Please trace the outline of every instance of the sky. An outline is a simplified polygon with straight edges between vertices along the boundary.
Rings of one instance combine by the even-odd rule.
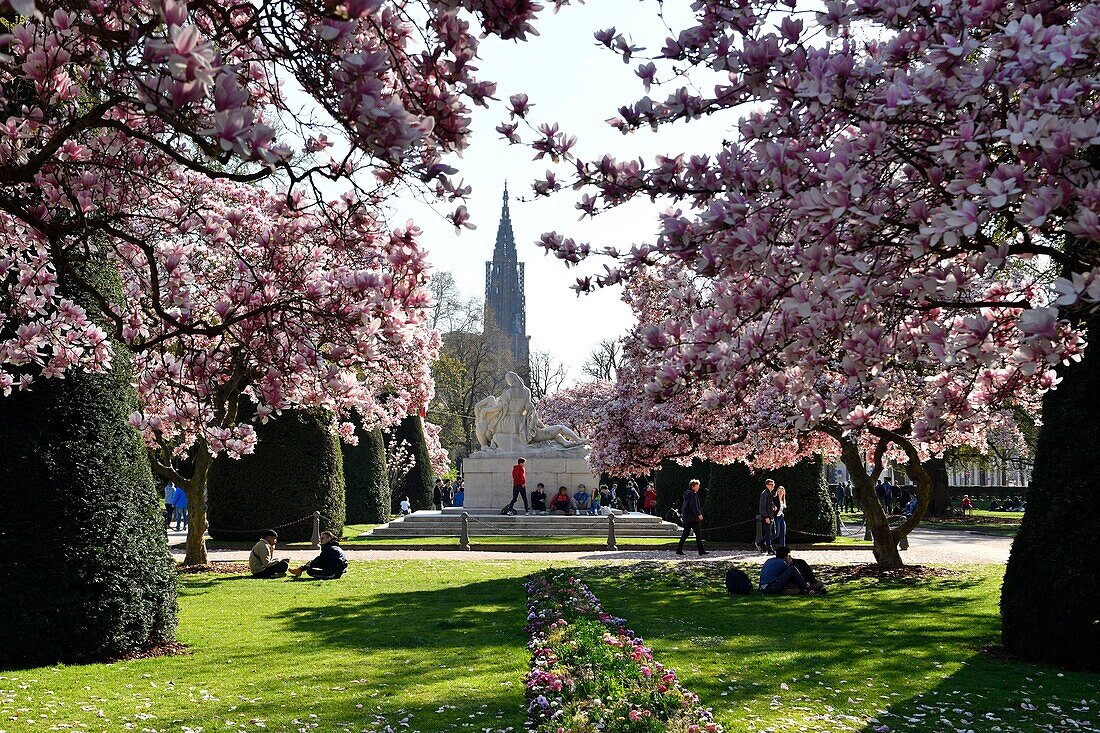
[[[424,242],[436,269],[452,272],[465,296],[483,296],[485,263],[491,256],[501,209],[502,189],[507,181],[511,195],[511,214],[519,259],[526,264],[527,327],[532,351],[546,351],[569,368],[571,382],[584,378],[579,368],[600,339],[620,337],[631,325],[631,316],[617,289],[578,296],[570,287],[579,275],[602,270],[602,263],[595,261],[571,269],[535,245],[540,234],[551,230],[601,246],[610,245],[624,249],[634,243],[652,240],[657,227],[657,215],[668,203],[635,202],[583,222],[578,221],[577,193],[569,190],[549,198],[533,199],[529,184],[548,170],[548,161],[533,161],[529,148],[508,145],[493,128],[508,117],[502,105],[513,93],[528,93],[533,105],[532,120],[556,122],[579,139],[576,150],[583,155],[609,151],[620,157],[642,157],[648,162],[665,152],[714,152],[732,119],[699,121],[662,130],[659,136],[646,132],[624,136],[605,124],[619,106],[636,101],[645,93],[634,72],[639,62],[627,64],[592,39],[593,31],[613,26],[647,49],[641,56],[658,53],[668,33],[657,14],[657,3],[634,0],[595,0],[585,5],[567,6],[558,14],[545,13],[536,25],[541,35],[524,44],[486,39],[481,46],[481,76],[498,82],[498,102],[488,110],[475,108],[472,143],[459,160],[449,161],[474,191],[467,205],[477,229],[456,234],[454,227],[442,218],[453,206],[430,207],[411,198],[395,203],[394,218],[413,218],[424,231]],[[686,13],[669,21],[677,30],[691,19]],[[654,96],[665,97],[670,91],[654,89]]]

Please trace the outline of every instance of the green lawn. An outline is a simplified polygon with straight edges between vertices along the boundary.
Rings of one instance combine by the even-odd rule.
[[[258,730],[372,733],[456,731],[478,733],[523,730],[523,678],[529,659],[525,646],[523,578],[546,563],[446,561],[358,561],[340,582],[258,581],[238,576],[191,575],[182,577],[180,638],[191,654],[119,663],[0,672],[0,732],[52,730],[198,732]],[[1100,727],[1100,678],[1006,661],[981,649],[997,640],[997,604],[1001,567],[966,568],[949,576],[911,581],[855,579],[834,583],[827,597],[727,597],[720,583],[726,563],[667,563],[627,565],[581,564],[578,569],[612,614],[624,616],[654,649],[658,660],[673,667],[731,731],[867,731],[886,724],[891,732],[971,730],[977,733],[1086,730]]]
[[[386,724],[403,731],[480,731],[522,725],[523,676],[529,661],[523,630],[525,597],[520,579],[540,566],[522,563],[419,562],[358,563],[338,582],[274,580],[260,581],[242,576],[181,576],[179,639],[193,650],[189,655],[94,665],[0,672],[0,732],[68,730],[119,731],[132,727],[137,731],[384,731]]]
[[[1003,568],[992,566],[967,568],[953,576],[908,581],[860,579],[832,583],[829,595],[818,597],[728,597],[721,586],[722,567],[696,565],[670,573],[651,563],[623,569],[610,566],[585,571],[584,576],[610,614],[624,616],[654,650],[658,660],[675,668],[683,682],[713,708],[727,731],[873,730],[883,724],[891,731],[1003,731],[1078,730],[1066,718],[1100,727],[1100,677],[1007,661],[982,649],[997,642],[999,627],[997,605]]]

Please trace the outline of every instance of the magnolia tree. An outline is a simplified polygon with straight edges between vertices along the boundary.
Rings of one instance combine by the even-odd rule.
[[[465,147],[469,132],[469,104],[483,104],[495,86],[472,75],[479,33],[523,40],[539,4],[484,1],[355,0],[344,3],[287,2],[234,5],[206,1],[154,0],[82,4],[41,0],[0,0],[6,32],[0,36],[0,104],[5,110],[4,142],[0,147],[0,207],[11,244],[2,261],[8,312],[18,315],[22,333],[4,334],[0,349],[4,365],[35,364],[51,377],[71,366],[95,368],[109,356],[102,337],[80,308],[56,296],[57,277],[78,278],[74,263],[92,249],[143,246],[126,235],[134,205],[161,197],[166,165],[212,179],[246,183],[276,180],[295,206],[319,203],[318,180],[344,181],[356,188],[363,206],[376,207],[392,186],[408,181],[431,185],[439,196],[457,201],[469,188],[451,181],[441,156]],[[159,287],[156,257],[145,251],[152,306],[174,333],[212,335],[225,325],[219,320],[176,320]],[[307,117],[294,108],[286,83],[314,100],[319,114]],[[23,368],[3,379],[26,385],[36,374]],[[457,225],[466,219],[464,206],[452,215]]]
[[[333,427],[345,440],[355,440],[351,412],[365,425],[389,426],[426,405],[433,393],[427,365],[438,350],[438,335],[427,327],[427,264],[414,227],[387,232],[361,210],[339,203],[327,205],[323,213],[292,208],[284,199],[249,185],[215,181],[188,172],[171,184],[179,199],[201,201],[194,210],[172,206],[178,218],[170,227],[134,232],[144,248],[120,247],[127,310],[118,314],[130,342],[141,346],[134,360],[141,411],[131,418],[157,456],[190,459],[191,476],[181,476],[169,460],[154,467],[183,486],[189,495],[188,564],[204,562],[205,492],[210,463],[222,451],[234,457],[252,451],[257,437],[252,424],[294,407],[321,407],[334,417]],[[212,335],[175,333],[156,309],[152,293],[158,286],[174,320],[219,322],[225,325]],[[154,286],[144,265],[149,250],[155,253],[160,282]],[[159,221],[153,210],[145,221]]]
[[[0,147],[0,225],[8,245],[0,258],[1,294],[0,389],[28,388],[37,377],[59,377],[72,368],[103,370],[112,356],[101,320],[135,353],[142,410],[133,420],[149,442],[177,457],[189,452],[196,472],[186,481],[193,513],[202,511],[201,493],[210,459],[219,452],[247,453],[256,439],[248,419],[264,420],[289,406],[327,407],[337,416],[357,409],[366,422],[384,425],[426,404],[431,390],[427,368],[438,344],[423,323],[425,264],[413,227],[387,232],[378,211],[395,186],[412,183],[455,202],[468,192],[441,158],[467,145],[470,104],[483,104],[495,87],[473,75],[480,34],[523,40],[540,5],[486,0],[353,0],[343,3],[289,2],[228,5],[219,2],[164,0],[100,3],[0,0],[0,104],[5,109],[4,140]],[[119,266],[128,297],[118,304],[80,279],[80,261],[104,254]],[[89,291],[102,313],[92,314],[57,293],[62,280]],[[201,515],[189,535],[188,562],[204,562]],[[354,193],[329,203],[320,193],[321,181],[341,182]],[[305,115],[291,102],[304,96],[316,105],[316,114]],[[456,226],[465,223],[461,205],[452,216]],[[350,422],[338,426],[350,438]]]
[[[579,280],[580,290],[659,276],[666,297],[659,308],[643,307],[628,370],[638,375],[634,412],[644,413],[650,403],[680,405],[676,429],[726,413],[749,437],[827,435],[850,470],[876,536],[875,553],[881,565],[900,565],[895,543],[913,522],[890,532],[870,488],[890,452],[901,455],[920,491],[917,519],[928,502],[922,459],[958,444],[983,445],[1000,412],[1057,384],[1060,366],[1082,357],[1084,318],[1100,298],[1100,164],[1099,65],[1100,3],[1047,4],[942,2],[927,6],[894,0],[833,1],[816,13],[765,0],[734,4],[704,0],[694,5],[697,24],[669,38],[661,51],[636,69],[646,91],[691,76],[694,83],[623,106],[613,124],[625,132],[729,112],[740,115],[735,134],[710,155],[659,155],[652,164],[606,155],[590,162],[573,155],[574,139],[555,126],[542,125],[530,142],[540,154],[568,161],[575,180],[559,181],[552,171],[534,189],[547,194],[569,183],[586,190],[577,207],[590,215],[641,195],[679,203],[661,216],[656,239],[621,253],[548,232],[541,245],[570,264],[601,253],[615,260],[604,276]],[[596,40],[629,61],[642,53],[613,28],[596,33]],[[527,99],[512,98],[512,116],[527,117]],[[504,135],[521,140],[517,121],[501,126]]]

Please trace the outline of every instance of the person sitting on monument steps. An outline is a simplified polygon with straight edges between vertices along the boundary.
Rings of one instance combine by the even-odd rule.
[[[790,549],[781,545],[774,548],[775,556],[767,560],[762,567],[759,586],[763,594],[813,594],[825,592],[825,585],[814,578],[808,564],[796,561],[790,557]]]
[[[275,578],[284,576],[288,572],[289,564],[289,559],[275,560],[273,554],[278,535],[274,530],[265,530],[262,534],[261,538],[252,549],[249,558],[249,566],[254,578]]]
[[[578,512],[585,512],[590,515],[594,513],[591,496],[588,492],[585,484],[579,484],[577,492],[572,496],[575,503],[575,507]]]
[[[321,551],[319,555],[308,563],[300,567],[288,571],[298,579],[304,571],[312,578],[323,580],[331,580],[340,578],[348,568],[348,561],[334,534],[328,531],[324,531],[320,533]]]
[[[694,531],[699,556],[707,554],[704,548],[701,535],[703,516],[699,500],[700,480],[692,479],[683,497],[681,511],[683,519],[683,529],[676,552],[677,555],[684,555],[683,547],[690,532]]]
[[[568,490],[566,486],[560,486],[557,494],[551,499],[550,508],[550,514],[555,515],[565,515],[570,516],[575,513],[575,503],[568,495]]]
[[[509,513],[515,514],[515,503],[517,498],[522,498],[524,507],[525,514],[530,512],[525,488],[526,482],[525,465],[526,461],[524,457],[519,457],[516,464],[512,469],[513,491],[511,502],[507,506]]]
[[[536,488],[531,495],[531,511],[540,514],[546,514],[547,510],[545,488],[542,482],[536,484]]]

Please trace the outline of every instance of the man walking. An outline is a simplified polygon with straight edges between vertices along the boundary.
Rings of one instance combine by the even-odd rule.
[[[761,521],[761,534],[756,543],[758,550],[772,555],[772,540],[774,532],[774,521],[778,505],[775,494],[776,489],[774,480],[768,478],[765,482],[765,488],[761,493],[759,499],[758,514]]]
[[[689,483],[689,487],[683,497],[681,512],[683,519],[683,530],[676,553],[678,555],[684,555],[684,544],[690,532],[694,531],[699,556],[707,554],[704,548],[701,533],[703,518],[698,493],[700,489],[700,480],[692,479]]]
[[[525,464],[525,458],[520,457],[512,470],[513,488],[513,493],[511,501],[507,507],[509,513],[515,514],[515,505],[517,498],[522,498],[524,507],[525,514],[529,514],[529,507],[525,487],[526,483]]]

